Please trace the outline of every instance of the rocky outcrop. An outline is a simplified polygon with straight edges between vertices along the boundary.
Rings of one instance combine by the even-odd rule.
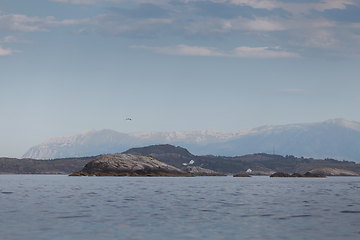
[[[234,174],[233,177],[252,177],[250,175],[246,174],[238,173],[240,174]]]
[[[297,173],[289,174],[285,172],[278,172],[273,174],[269,177],[324,177],[326,176],[317,173],[313,173],[307,172],[304,174]]]
[[[275,172],[270,170],[268,171],[259,171],[255,170],[250,173],[249,174],[249,175],[254,176],[269,176],[275,173]]]
[[[310,171],[309,172],[313,174],[320,174],[326,176],[360,176],[356,173],[348,170],[333,168],[317,168]]]
[[[249,177],[254,176],[270,176],[276,172],[269,170],[262,171],[260,170],[254,170],[250,172],[248,172],[242,171],[238,173],[233,175],[233,177],[246,177],[251,176]]]
[[[291,175],[285,172],[279,172],[275,173],[269,176],[272,177],[291,177]]]
[[[106,155],[102,155],[98,157],[86,164],[82,170],[74,173],[69,176],[191,176],[191,174],[157,160],[150,156],[136,156],[128,154],[108,154]]]
[[[225,176],[225,174],[219,173],[212,170],[207,169],[199,167],[200,166],[186,166],[188,167],[183,167],[182,170],[195,176]]]

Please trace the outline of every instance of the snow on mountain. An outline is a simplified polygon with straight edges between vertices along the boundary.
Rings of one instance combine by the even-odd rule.
[[[96,155],[110,153],[119,153],[134,147],[141,147],[156,144],[171,144],[187,148],[191,153],[199,155],[210,154],[217,155],[234,156],[261,152],[281,154],[318,158],[330,158],[352,160],[360,163],[360,123],[341,119],[333,119],[322,122],[298,124],[280,125],[268,125],[256,128],[242,130],[229,132],[212,130],[194,131],[156,132],[148,132],[122,133],[107,129],[97,130],[89,130],[79,134],[70,136],[53,137],[36,146],[29,149],[23,156],[23,158],[45,159]]]

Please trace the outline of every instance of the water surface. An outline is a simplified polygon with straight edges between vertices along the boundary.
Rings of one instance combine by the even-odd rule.
[[[260,177],[244,178],[222,177],[72,177],[61,175],[0,175],[0,225],[1,239],[156,239],[307,239],[311,238],[328,239],[360,239],[360,178],[354,177],[304,178],[278,178]]]

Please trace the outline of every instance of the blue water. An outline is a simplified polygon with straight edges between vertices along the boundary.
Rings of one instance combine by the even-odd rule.
[[[168,239],[308,239],[312,238],[323,239],[360,239],[360,177],[329,177],[324,179],[298,178],[278,178],[260,177],[244,178],[222,177],[197,177],[193,178],[167,177],[73,177],[53,175],[0,175],[0,239]]]

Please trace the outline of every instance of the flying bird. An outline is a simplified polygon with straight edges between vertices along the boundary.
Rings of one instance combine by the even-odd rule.
[[[126,121],[132,121],[132,119],[130,118],[126,118]]]

